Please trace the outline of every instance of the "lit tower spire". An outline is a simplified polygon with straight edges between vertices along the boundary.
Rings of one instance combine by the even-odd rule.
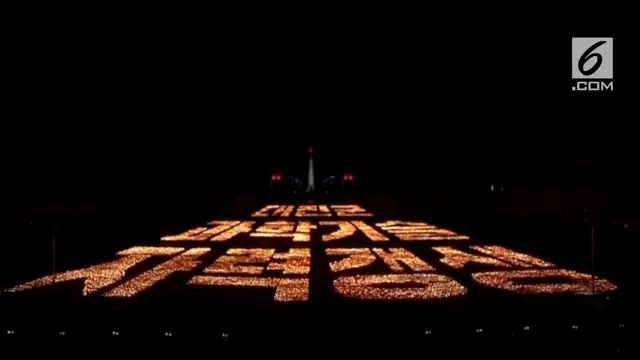
[[[313,158],[313,148],[309,146],[308,150],[309,154],[309,159],[308,180],[308,186],[307,191],[311,191],[315,189],[314,182]]]

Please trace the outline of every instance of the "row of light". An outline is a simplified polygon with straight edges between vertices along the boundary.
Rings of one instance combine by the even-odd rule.
[[[433,335],[433,330],[429,329],[425,329],[424,332],[425,335]],[[5,333],[7,335],[16,335],[15,330],[6,330]],[[173,332],[164,332],[164,337],[173,337]],[[575,331],[579,330],[579,326],[574,324],[575,325],[571,325],[571,330]],[[111,333],[112,336],[119,336],[121,332],[113,330]],[[530,331],[532,326],[527,325],[523,327],[523,331]],[[224,332],[219,335],[223,338],[228,338],[230,334]],[[58,331],[58,335],[62,336],[66,336],[68,334],[64,331]],[[477,333],[482,333],[484,332],[483,328],[476,328],[475,331]],[[618,328],[625,328],[625,324],[618,324]]]
[[[335,231],[321,236],[323,241],[332,241],[346,238],[354,234],[359,229],[366,237],[373,241],[387,241],[390,239],[363,221],[343,221],[320,221],[317,226],[307,221],[268,221],[261,225],[257,229],[253,230],[254,221],[212,221],[207,224],[214,225],[212,228],[200,227],[188,230],[180,234],[164,236],[160,240],[167,241],[206,241],[208,238],[211,241],[226,241],[242,233],[248,233],[252,237],[262,237],[275,238],[280,237],[291,238],[295,241],[307,242],[310,241],[310,230],[319,228],[318,226],[336,226],[339,228]]]
[[[292,205],[285,205],[271,204],[265,206],[252,214],[252,217],[276,217],[274,216],[286,217],[290,216],[296,206]],[[330,211],[328,205],[299,205],[295,213],[295,217],[329,217],[333,216]],[[368,212],[363,208],[358,205],[330,205],[331,209],[333,209],[337,217],[370,217],[374,215]]]
[[[441,262],[459,270],[471,262],[511,269],[514,265],[530,268],[523,270],[476,272],[471,275],[475,282],[489,287],[523,294],[540,293],[575,293],[582,294],[599,293],[615,290],[616,286],[607,280],[574,271],[552,268],[554,264],[498,246],[472,246],[473,250],[498,256],[502,261],[486,255],[479,255],[448,247],[432,248],[443,255]],[[83,295],[88,295],[114,284],[124,277],[128,269],[153,256],[176,256],[119,285],[103,295],[110,297],[130,297],[152,286],[175,272],[190,272],[200,264],[199,257],[210,252],[211,248],[193,248],[186,250],[179,247],[131,247],[119,252],[120,259],[86,268],[47,276],[9,289],[4,292],[14,292],[48,286],[58,282],[84,279]],[[293,274],[306,275],[310,272],[311,256],[309,248],[292,248],[286,253],[276,253],[275,249],[255,248],[232,248],[205,269],[203,274],[239,274],[260,275],[265,270],[280,271],[285,275]],[[377,256],[394,272],[404,272],[401,262],[415,272],[435,270],[434,268],[404,248],[381,249],[353,248],[345,249],[327,248],[328,256],[346,256],[340,260],[330,261],[329,266],[333,272],[364,267],[374,262]],[[571,280],[570,282],[540,284],[528,283],[527,279],[537,279],[541,278],[559,278]],[[278,282],[257,280],[256,284],[249,282],[247,286],[277,287]],[[343,285],[354,285],[344,280],[337,281],[336,288]],[[384,275],[380,278],[374,278],[386,283]],[[226,280],[214,280],[222,283]],[[342,292],[351,294],[351,290]]]

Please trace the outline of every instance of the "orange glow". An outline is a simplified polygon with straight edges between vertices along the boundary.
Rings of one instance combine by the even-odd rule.
[[[204,273],[216,273],[239,274],[260,274],[264,271],[264,263],[268,263],[275,251],[274,249],[256,249],[232,248],[227,251],[226,255],[221,256],[211,265],[210,265],[203,270]],[[263,264],[260,266],[249,266],[246,264]]]
[[[302,221],[297,224],[295,222],[283,221],[273,221],[269,222],[266,222],[249,235],[255,237],[267,237],[271,238],[276,237],[291,237],[296,242],[306,242],[310,241],[310,230],[316,228],[316,226],[307,221]]]
[[[267,267],[267,270],[273,271],[274,270],[282,270],[284,275],[291,274],[309,274],[310,270],[311,260],[310,249],[298,248],[291,248],[288,253],[276,253]],[[273,260],[281,260],[277,262]]]
[[[496,258],[520,267],[554,267],[555,264],[547,262],[541,259],[525,254],[516,252],[506,248],[498,246],[471,246],[470,248],[488,255],[490,255]]]
[[[266,217],[271,216],[272,212],[280,207],[280,205],[266,205],[266,206],[252,214],[252,217]]]
[[[338,230],[331,233],[325,234],[322,235],[322,240],[326,242],[327,241],[331,241],[343,239],[352,235],[355,233],[356,229],[352,224],[347,221],[320,221],[319,224],[321,226],[338,226]]]
[[[293,238],[294,243],[295,242],[309,242],[310,240],[310,233],[312,229],[316,229],[317,227],[316,225],[312,225],[310,222],[306,221],[299,221],[298,224],[296,228],[296,232]]]
[[[344,276],[337,278],[334,282],[334,288],[338,294],[350,298],[384,300],[414,300],[441,299],[465,294],[467,289],[454,280],[446,276],[437,274],[393,274],[389,275],[366,275]],[[393,285],[399,285],[396,287],[390,287]]]
[[[275,211],[273,212],[272,216],[275,216],[286,217],[290,216],[293,211],[295,207],[292,205],[282,205],[284,206],[279,206],[279,208]]]
[[[561,293],[584,294],[597,294],[615,290],[616,286],[607,280],[596,277],[594,282],[590,275],[569,270],[557,269],[539,269],[537,270],[524,270],[506,271],[484,272],[472,274],[472,278],[478,283],[490,287],[520,294],[548,294]],[[561,283],[557,282],[560,279],[565,280]],[[532,280],[539,280],[534,284]]]
[[[305,278],[296,279],[286,278],[281,279],[275,278],[251,277],[231,277],[209,276],[194,276],[187,284],[194,285],[218,286],[235,287],[256,287],[275,288],[274,300],[280,302],[303,301],[307,301],[309,292],[309,280]]]
[[[218,220],[209,222],[206,224],[213,227],[205,228],[201,227],[190,230],[178,235],[161,237],[161,240],[166,241],[204,241],[212,236],[227,230],[241,223],[238,221],[216,221]]]
[[[255,232],[251,233],[250,236],[255,237],[293,237],[294,235],[295,223],[287,221],[269,221],[271,222],[266,222],[261,226],[256,229]]]
[[[248,233],[252,231],[252,227],[255,222],[251,221],[244,221],[238,225],[217,235],[214,236],[209,240],[214,241],[226,241],[241,233]]]
[[[135,247],[118,252],[122,257],[116,260],[82,269],[66,271],[64,273],[46,276],[3,291],[4,292],[16,292],[38,288],[68,281],[84,279],[83,295],[88,295],[114,284],[125,276],[127,270],[139,263],[153,256],[172,255],[184,250],[183,248],[171,247]]]
[[[374,215],[368,212],[363,208],[357,205],[331,205],[331,207],[334,211],[338,217],[370,217]]]
[[[328,217],[332,216],[327,205],[299,205],[295,215],[297,217]]]
[[[376,259],[375,255],[373,255],[369,249],[365,248],[327,248],[325,253],[329,256],[342,256],[346,255],[347,257],[343,259],[335,261],[330,261],[329,266],[333,273],[351,269],[364,267],[373,263]]]
[[[452,248],[453,247],[433,247],[434,250],[444,255],[444,256],[440,261],[445,264],[457,269],[462,269],[469,263],[476,263],[501,267],[512,267],[512,265],[488,256],[476,255]]]
[[[452,231],[438,228],[435,226],[422,222],[407,222],[393,220],[380,223],[376,223],[377,226],[390,233],[402,240],[409,241],[434,240],[467,240],[470,238],[464,235],[460,235]]]
[[[177,235],[170,235],[162,237],[161,240],[166,241],[181,241],[186,240],[184,241],[197,240],[195,236],[200,233],[208,229],[206,228],[208,227],[196,227],[198,228],[191,229]]]
[[[156,283],[166,278],[173,273],[179,271],[191,271],[201,263],[195,259],[211,250],[208,248],[191,248],[185,252],[129,280],[104,294],[103,296],[110,297],[130,297],[152,286]]]
[[[373,228],[362,221],[352,221],[352,224],[356,226],[359,230],[363,232],[367,237],[373,241],[386,241],[389,239],[388,238]]]
[[[373,251],[379,257],[389,266],[392,271],[397,272],[404,272],[404,270],[400,263],[401,262],[408,266],[412,271],[430,271],[435,270],[434,268],[410,252],[402,248],[391,248],[386,251],[381,248],[374,248]]]

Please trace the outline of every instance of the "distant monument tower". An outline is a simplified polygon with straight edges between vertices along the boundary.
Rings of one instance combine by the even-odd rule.
[[[307,192],[311,191],[315,189],[314,183],[314,179],[313,158],[313,148],[309,146],[308,150],[309,154],[309,159],[308,180],[308,185]]]

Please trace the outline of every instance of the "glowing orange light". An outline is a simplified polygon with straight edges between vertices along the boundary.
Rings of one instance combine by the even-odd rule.
[[[275,251],[275,249],[257,249],[233,248],[228,250],[226,254],[220,257],[211,265],[210,265],[203,270],[204,273],[217,273],[240,274],[261,274],[264,269],[264,263],[268,263]],[[251,265],[251,266],[245,264],[263,264],[260,266]]]
[[[361,231],[370,239],[374,241],[386,241],[389,239],[388,238],[373,228],[362,221],[352,221],[351,223],[354,225]]]
[[[201,263],[195,259],[211,250],[208,248],[191,248],[185,252],[129,280],[104,294],[103,296],[110,297],[130,297],[152,286],[156,283],[166,278],[173,273],[179,271],[191,271]]]
[[[266,222],[249,235],[255,237],[292,237],[294,242],[306,242],[310,241],[310,230],[316,228],[316,226],[307,221],[300,221],[296,226],[296,222],[280,221],[274,221],[270,222]]]
[[[530,267],[534,266],[539,267],[554,267],[555,264],[547,262],[541,259],[525,254],[516,252],[506,248],[498,246],[471,246],[470,248],[488,255],[490,255],[496,258],[520,267]]]
[[[375,255],[367,248],[327,248],[326,252],[328,256],[347,256],[340,260],[330,262],[329,265],[332,272],[338,272],[350,269],[365,267],[373,263],[376,259]]]
[[[165,241],[169,241],[196,240],[195,237],[198,234],[208,229],[207,227],[196,227],[198,228],[191,229],[177,235],[170,235],[162,237],[161,240]]]
[[[267,266],[267,270],[282,270],[284,275],[291,274],[308,274],[310,271],[311,258],[310,249],[298,248],[292,248],[286,253],[276,253],[272,258],[272,262]],[[275,260],[281,260],[276,263]]]
[[[452,231],[438,228],[435,226],[422,222],[406,222],[393,220],[375,224],[378,225],[377,226],[401,239],[406,241],[427,240],[467,240],[470,238],[464,235],[460,235]]]
[[[399,263],[403,263],[409,267],[412,271],[431,271],[436,269],[431,266],[410,252],[402,248],[391,248],[386,251],[380,248],[374,248],[373,252],[377,255],[395,272],[404,272],[403,268]]]
[[[4,292],[15,292],[47,286],[68,281],[84,279],[83,295],[88,295],[115,283],[124,277],[128,269],[152,256],[172,255],[184,250],[183,248],[171,247],[134,247],[129,249],[121,251],[117,254],[123,257],[116,260],[82,269],[66,271],[64,273],[46,276],[3,291]]]
[[[284,221],[272,221],[270,222],[266,222],[261,226],[256,229],[255,232],[251,233],[250,236],[255,237],[293,237],[294,234],[295,224],[294,222]]]
[[[217,235],[214,236],[209,240],[214,241],[225,241],[230,239],[239,234],[244,233],[248,233],[252,231],[252,227],[254,223],[253,221],[244,221],[238,225]]]
[[[212,236],[227,230],[241,223],[238,221],[222,221],[214,220],[206,224],[213,227],[205,228],[200,227],[190,230],[178,235],[168,236],[162,237],[161,240],[166,241],[202,241],[206,240]]]
[[[266,206],[252,214],[252,217],[266,217],[270,216],[271,212],[276,209],[277,209],[281,206],[279,205],[266,205]]]
[[[288,217],[293,211],[295,207],[292,205],[282,205],[284,206],[279,206],[272,214],[272,216]]]
[[[392,274],[390,275],[368,275],[342,276],[334,280],[334,288],[337,293],[346,297],[361,299],[392,300],[398,300],[439,299],[466,294],[466,288],[447,276],[436,274]]]
[[[494,258],[486,256],[473,254],[449,247],[433,247],[434,250],[444,255],[444,256],[440,261],[445,264],[457,269],[463,269],[467,264],[472,262],[486,265],[490,265],[502,267],[512,267],[512,265]]]
[[[274,300],[283,302],[298,301],[308,301],[309,281],[307,278],[294,279],[296,278],[248,277],[232,277],[210,276],[195,276],[189,282],[190,285],[224,286],[233,287],[256,287],[275,288]]]
[[[306,221],[300,221],[296,227],[295,236],[294,234],[293,241],[296,242],[309,242],[310,240],[310,233],[312,229],[316,229],[317,227],[316,225],[312,225],[310,222]]]
[[[335,212],[338,217],[370,217],[374,214],[368,212],[363,208],[357,205],[331,205],[331,207]]]
[[[300,205],[297,210],[295,216],[298,217],[330,217],[331,215],[330,211],[327,205]]]
[[[475,273],[471,276],[477,283],[494,288],[522,294],[545,294],[561,293],[584,294],[597,294],[614,290],[617,288],[614,284],[607,280],[599,278],[592,279],[591,275],[569,270],[557,269],[538,269],[532,270],[499,271]],[[564,280],[560,283],[558,280]]]
[[[351,222],[345,221],[320,221],[319,224],[321,226],[338,226],[338,230],[331,233],[325,234],[322,235],[322,241],[332,241],[342,239],[350,236],[354,234],[357,228],[350,223]]]

